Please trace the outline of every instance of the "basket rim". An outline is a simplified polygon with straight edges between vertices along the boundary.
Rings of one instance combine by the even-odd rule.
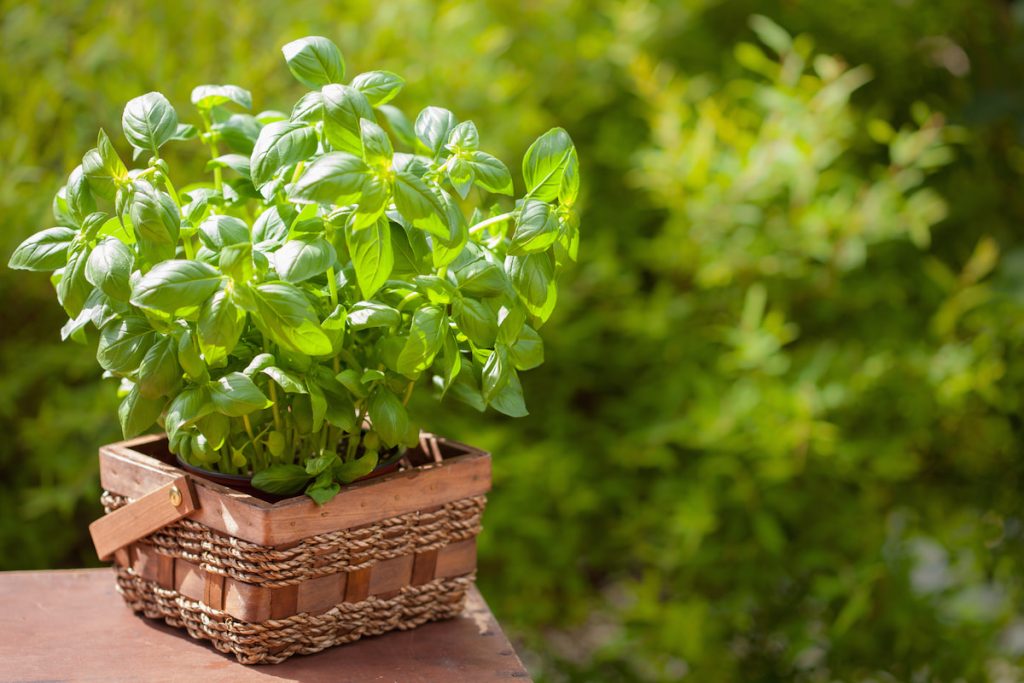
[[[487,452],[450,439],[436,437],[442,456],[441,462],[425,464],[349,485],[324,506],[318,506],[308,497],[301,495],[271,503],[202,478],[193,477],[178,466],[163,461],[151,453],[165,447],[166,435],[154,434],[102,446],[99,450],[101,486],[112,493],[135,499],[178,477],[190,476],[200,503],[192,518],[217,530],[250,542],[272,547],[292,543],[317,534],[350,528],[421,509],[439,506],[455,500],[487,493],[491,486],[491,455]]]

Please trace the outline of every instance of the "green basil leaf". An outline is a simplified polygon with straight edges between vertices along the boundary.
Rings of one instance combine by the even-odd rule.
[[[311,126],[301,123],[281,121],[269,124],[261,129],[252,151],[250,162],[252,181],[256,187],[261,187],[272,179],[279,170],[305,160],[317,151],[317,140],[315,131]]]
[[[524,400],[520,381],[514,370],[509,370],[507,381],[489,400],[489,405],[496,410],[508,416],[516,418],[528,415]]]
[[[362,155],[362,144],[360,136],[360,119],[375,121],[373,109],[365,96],[357,89],[346,85],[332,84],[324,87],[321,91],[324,110],[324,133],[328,141],[335,150],[358,155]]]
[[[115,373],[126,374],[138,368],[155,337],[155,333],[145,318],[134,315],[112,321],[101,330],[97,351],[97,360],[103,369]]]
[[[360,458],[337,464],[333,469],[334,476],[343,482],[350,483],[368,475],[377,467],[379,460],[378,452],[372,451],[368,451]]]
[[[215,367],[223,365],[227,358],[237,345],[245,327],[246,313],[234,300],[232,293],[225,289],[221,289],[213,294],[201,308],[196,328],[200,347],[207,363]]]
[[[482,258],[471,262],[455,270],[455,276],[460,290],[466,295],[482,297],[499,295],[506,291],[507,281],[505,274],[500,266]]]
[[[78,222],[70,213],[67,206],[66,193],[66,186],[60,188],[55,195],[51,207],[52,212],[55,219],[60,224],[69,226],[78,227]]]
[[[144,397],[152,399],[171,394],[181,381],[182,371],[177,361],[176,342],[171,336],[157,335],[154,343],[150,346],[142,360],[138,370],[137,388]]]
[[[449,180],[456,191],[462,199],[466,199],[471,191],[475,175],[474,169],[470,163],[459,157],[452,157],[447,163],[447,175]]]
[[[513,184],[510,172],[503,162],[487,153],[478,150],[473,152],[468,161],[474,171],[475,184],[490,192],[513,196]]]
[[[523,256],[507,256],[505,263],[505,270],[508,274],[514,288],[530,313],[543,321],[547,320],[554,308],[557,298],[557,290],[554,278],[554,260],[549,252],[537,254],[530,254]]]
[[[498,327],[495,315],[489,306],[483,302],[472,298],[464,298],[461,307],[455,316],[455,320],[459,330],[477,346],[481,348],[493,348],[498,333]]]
[[[405,407],[396,395],[385,387],[378,385],[371,396],[368,405],[368,412],[373,431],[378,434],[385,445],[392,446],[401,443],[409,429],[409,420]]]
[[[386,380],[387,376],[383,371],[375,369],[367,369],[359,378],[360,383],[364,385],[369,385]]]
[[[252,109],[252,97],[249,91],[235,85],[200,85],[193,89],[191,95],[191,103],[201,110],[209,110],[216,106],[224,105],[232,102],[246,109]]]
[[[390,139],[387,134],[378,124],[366,119],[361,119],[359,123],[360,127],[360,135],[364,160],[369,164],[373,164],[390,166],[394,150]]]
[[[205,246],[212,251],[219,252],[227,246],[249,242],[251,238],[249,226],[239,218],[225,215],[211,215],[199,225],[198,232],[200,238]]]
[[[220,200],[221,193],[212,188],[201,187],[192,189],[181,193],[180,197],[184,203],[181,208],[181,217],[193,225],[200,223],[208,214],[210,205]]]
[[[305,465],[306,472],[312,476],[317,476],[329,469],[334,463],[339,462],[337,453],[325,453],[308,459]]]
[[[128,101],[122,116],[122,126],[125,136],[135,149],[151,151],[155,156],[161,146],[177,134],[178,118],[174,109],[165,96],[157,92],[151,92]]]
[[[574,148],[572,141],[567,132],[560,128],[553,128],[540,137],[531,145],[523,159],[523,176],[527,186],[528,196],[543,201],[552,201],[558,196],[564,175]]]
[[[375,174],[372,173],[365,178],[357,208],[352,220],[352,230],[361,230],[372,225],[380,219],[389,205],[391,197],[390,187],[388,183]]]
[[[68,257],[68,261],[62,272],[56,289],[58,300],[70,317],[74,318],[80,313],[92,289],[85,275],[86,268],[89,255],[88,251],[83,248],[76,250],[72,250]]]
[[[340,484],[333,480],[333,473],[326,472],[319,476],[316,480],[305,489],[305,494],[318,505],[324,505],[335,497],[340,491]]]
[[[514,302],[501,306],[498,311],[497,318],[499,326],[498,340],[507,345],[512,345],[518,340],[526,322],[527,314],[523,306],[520,306],[518,302]]]
[[[454,152],[469,152],[478,149],[479,145],[479,134],[475,124],[471,121],[466,121],[457,124],[449,133],[446,143],[447,148]]]
[[[187,387],[173,399],[167,409],[165,424],[168,436],[173,444],[179,431],[195,424],[204,417],[214,411],[209,389],[207,385]]]
[[[391,105],[376,105],[376,111],[383,116],[387,125],[398,140],[403,144],[411,148],[415,148],[417,139],[412,124],[401,110]]]
[[[446,279],[433,275],[419,275],[412,278],[417,290],[426,296],[431,303],[447,305],[459,299],[460,295],[457,289]]]
[[[171,136],[170,140],[175,140],[182,141],[194,139],[198,137],[198,130],[193,124],[183,124],[179,123],[176,128],[173,136]]]
[[[332,311],[321,323],[321,328],[331,341],[333,351],[336,355],[342,347],[345,339],[346,316],[347,312],[344,306],[338,304]]]
[[[212,412],[197,421],[197,427],[206,438],[210,449],[217,450],[222,448],[230,432],[230,419],[226,416],[220,413]]]
[[[340,83],[344,80],[345,66],[341,52],[335,44],[327,38],[319,36],[309,36],[287,43],[282,49],[288,68],[298,81],[309,88],[314,90],[331,83]]]
[[[67,265],[68,251],[76,235],[76,231],[65,227],[52,227],[39,232],[29,237],[16,248],[10,259],[8,266],[13,269],[36,271],[52,271]]]
[[[272,365],[259,370],[273,380],[287,393],[308,394],[305,382],[300,375]]]
[[[136,239],[143,260],[153,263],[174,258],[180,230],[180,216],[178,208],[171,197],[144,180],[137,180],[134,184],[130,201],[129,212]]]
[[[203,262],[192,260],[172,260],[157,264],[134,285],[131,300],[133,304],[141,308],[171,314],[179,310],[203,304],[223,283],[224,277],[217,269]]]
[[[399,311],[387,305],[375,302],[365,301],[355,304],[348,314],[347,319],[348,323],[354,331],[380,327],[397,328],[401,323],[402,317]]]
[[[560,203],[566,206],[573,206],[578,198],[580,183],[579,165],[577,152],[574,147],[570,153],[566,165],[559,190],[558,199]]]
[[[432,262],[435,269],[443,268],[454,262],[464,251],[469,239],[468,225],[462,212],[455,200],[446,192],[442,191],[438,194],[444,206],[449,228],[449,235],[447,239],[438,238],[431,241]]]
[[[442,352],[440,356],[440,385],[442,392],[442,396],[446,393],[461,371],[462,363],[462,356],[454,330],[449,329],[444,338]]]
[[[414,125],[414,130],[417,137],[431,152],[435,157],[440,153],[452,130],[458,123],[454,114],[446,109],[430,106],[421,111]]]
[[[82,223],[88,215],[96,210],[96,204],[82,165],[78,165],[70,174],[66,188],[66,199],[69,210],[78,223]]]
[[[251,168],[249,156],[233,153],[219,156],[208,162],[206,166],[207,170],[211,170],[215,168],[227,168],[233,170],[245,179],[251,179]]]
[[[336,380],[347,389],[350,393],[358,398],[363,398],[368,395],[366,389],[361,382],[359,372],[353,368],[349,368],[339,373],[335,376]]]
[[[330,354],[332,350],[330,340],[320,327],[312,306],[301,290],[292,285],[282,282],[262,283],[251,290],[255,308],[254,322],[267,337],[284,348],[296,353],[313,356]]]
[[[523,371],[532,369],[542,364],[544,360],[543,342],[538,332],[526,324],[519,333],[519,339],[508,348],[509,356],[516,369]]]
[[[212,128],[233,152],[247,155],[251,154],[261,129],[260,125],[256,118],[248,114],[232,114],[227,119],[213,123]]]
[[[498,344],[488,357],[482,371],[482,391],[484,400],[489,402],[505,385],[509,378],[510,365],[508,357],[507,349],[503,344]]]
[[[323,424],[327,410],[327,402],[323,391],[313,378],[307,377],[306,384],[311,407],[312,417],[311,431],[315,433],[319,432]]]
[[[85,277],[93,285],[101,290],[111,298],[120,301],[128,301],[131,294],[130,278],[134,265],[134,253],[118,239],[112,237],[108,237],[99,242],[90,254],[86,264]]]
[[[557,216],[547,203],[533,199],[526,199],[517,218],[515,232],[508,248],[508,253],[516,256],[542,252],[549,248],[557,239],[559,232],[559,225]]]
[[[447,329],[447,318],[443,310],[436,306],[426,306],[416,310],[413,315],[408,337],[398,358],[397,365],[399,372],[411,379],[415,379],[432,364],[443,343]]]
[[[91,321],[99,330],[122,313],[113,310],[110,299],[101,290],[93,289],[87,297],[79,314],[75,318],[70,318],[60,330],[62,342],[70,338],[77,342],[84,343],[85,339],[80,333]]]
[[[254,243],[283,243],[289,235],[289,222],[295,218],[295,214],[288,209],[283,209],[274,205],[259,215],[254,223],[252,231],[252,238]],[[285,212],[286,217],[282,216],[281,211]]]
[[[98,133],[96,150],[103,164],[103,168],[107,177],[114,179],[123,179],[127,174],[127,169],[114,147],[105,131],[101,128]]]
[[[450,239],[450,229],[445,206],[426,182],[407,170],[398,170],[395,174],[394,187],[394,200],[398,212],[414,226],[445,240]]]
[[[226,245],[221,251],[218,260],[218,266],[222,272],[230,277],[237,283],[245,283],[252,279],[255,269],[252,244],[247,243]]]
[[[334,426],[339,427],[345,432],[356,432],[356,409],[351,396],[346,388],[333,377],[327,377],[321,386],[325,400],[325,419]]]
[[[365,299],[371,298],[390,276],[394,263],[389,222],[386,218],[381,218],[371,227],[359,231],[351,230],[346,231],[346,239],[360,290]]]
[[[274,266],[283,281],[294,283],[298,283],[323,273],[335,263],[336,255],[334,248],[326,239],[317,235],[309,234],[304,234],[286,242],[273,255]]]
[[[297,102],[294,106],[287,120],[295,122],[302,122],[312,124],[322,121],[323,117],[323,102],[321,94],[319,90],[305,93]]]
[[[276,464],[253,474],[252,485],[259,490],[278,495],[288,495],[295,494],[302,490],[312,478],[303,467],[292,464]]]
[[[375,107],[385,104],[393,99],[400,91],[404,85],[404,79],[393,73],[386,71],[372,71],[357,75],[352,80],[352,86],[361,91],[370,103]]]
[[[272,402],[264,395],[250,378],[240,372],[234,372],[220,378],[209,385],[211,399],[217,411],[230,417],[239,417],[271,406]]]
[[[144,398],[136,385],[121,402],[119,406],[118,413],[124,439],[130,439],[141,434],[154,425],[161,413],[166,403],[165,399],[157,398]]]
[[[289,197],[293,200],[301,202],[310,202],[322,204],[346,204],[355,202],[360,198],[364,183],[370,174],[369,169],[363,160],[356,156],[342,152],[335,152],[321,156],[307,166],[301,177],[289,188]]]
[[[266,368],[273,366],[276,362],[275,356],[266,352],[255,355],[243,371],[247,376],[252,377]]]
[[[181,366],[190,378],[196,380],[204,380],[208,378],[208,373],[206,365],[200,353],[197,341],[195,337],[190,329],[185,329],[178,341],[178,359]]]
[[[482,396],[479,385],[479,381],[474,370],[473,364],[467,363],[463,363],[462,368],[455,381],[450,388],[451,394],[458,400],[472,407],[482,413],[486,408],[486,404]]]
[[[114,200],[116,193],[116,187],[113,178],[107,170],[98,149],[91,149],[84,155],[82,163],[82,171],[92,194],[108,200]]]

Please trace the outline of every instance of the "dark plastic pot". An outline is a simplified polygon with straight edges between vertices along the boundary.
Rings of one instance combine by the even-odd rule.
[[[192,465],[183,459],[179,455],[175,455],[176,462],[181,468],[194,475],[249,495],[271,502],[275,502],[293,497],[293,495],[286,496],[269,493],[255,488],[251,483],[252,476],[225,474]],[[354,481],[363,481],[383,476],[397,471],[400,467],[400,461],[407,449],[403,447],[396,447],[386,458],[380,461],[372,472]]]

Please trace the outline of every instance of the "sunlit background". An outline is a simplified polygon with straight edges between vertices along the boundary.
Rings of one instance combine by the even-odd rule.
[[[584,181],[581,263],[564,274],[559,309],[544,330],[547,364],[523,376],[530,417],[518,421],[448,403],[416,406],[430,428],[494,452],[495,486],[485,520],[479,584],[534,674],[543,681],[1012,681],[1024,679],[1024,357],[1024,3],[993,0],[757,0],[472,2],[0,2],[0,239],[3,261],[24,237],[51,224],[50,199],[104,126],[127,158],[118,123],[124,102],[151,89],[164,92],[187,120],[193,85],[232,82],[252,90],[257,110],[288,106],[302,91],[285,69],[278,46],[303,34],[324,34],[340,45],[353,72],[382,68],[404,75],[409,84],[396,103],[411,113],[435,103],[477,123],[485,145],[516,169],[529,142],[554,124],[568,128],[579,149]],[[113,386],[100,380],[92,349],[58,342],[64,317],[45,275],[0,269],[0,569],[95,566],[86,524],[99,515],[96,447],[119,437]],[[205,155],[196,142],[167,148],[172,168],[199,172]]]

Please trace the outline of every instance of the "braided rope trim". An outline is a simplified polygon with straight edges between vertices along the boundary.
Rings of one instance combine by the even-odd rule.
[[[266,664],[279,663],[296,654],[311,654],[327,648],[395,630],[407,630],[431,621],[455,617],[462,611],[465,595],[476,575],[438,579],[422,585],[403,587],[395,596],[387,598],[372,596],[361,602],[339,604],[322,614],[314,615],[303,613],[282,619],[256,623],[243,621],[142,578],[131,569],[117,567],[117,586],[125,601],[132,609],[150,618],[161,619],[173,627],[185,628],[192,638],[210,640],[218,651],[234,655],[242,664]]]
[[[155,546],[158,552],[199,565],[202,570],[247,583],[272,587],[287,586],[341,571],[349,572],[367,568],[383,560],[442,548],[447,545],[475,537],[481,531],[481,517],[486,501],[486,496],[476,496],[450,502],[434,510],[413,512],[359,527],[310,536],[290,548],[276,548],[252,543],[219,533],[193,520],[184,519],[167,526],[139,542]],[[127,498],[104,491],[101,501],[108,513],[130,502]]]

